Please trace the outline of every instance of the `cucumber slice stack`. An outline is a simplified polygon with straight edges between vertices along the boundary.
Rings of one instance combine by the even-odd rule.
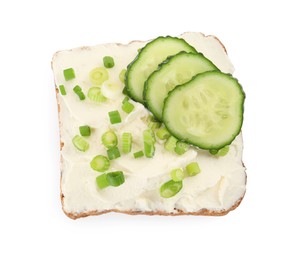
[[[243,121],[243,110],[245,95],[243,90],[237,79],[228,74],[223,73],[208,59],[201,53],[197,53],[196,50],[182,39],[166,36],[168,37],[159,37],[146,45],[139,53],[133,62],[128,65],[127,72],[125,76],[125,85],[128,93],[131,98],[143,104],[152,112],[156,119],[163,122],[170,133],[180,141],[183,141],[203,149],[209,150],[213,149],[217,150],[231,143],[240,132]]]
[[[152,73],[148,78],[145,84],[144,89],[144,95],[147,105],[149,109],[154,115],[158,120],[162,120],[162,113],[164,105],[164,101],[170,91],[174,89],[178,85],[185,83],[198,73],[204,72],[212,70],[219,70],[216,66],[201,53],[191,53],[181,52],[167,59],[164,63],[160,65],[160,68]]]
[[[133,100],[138,101],[136,102],[144,103],[143,95],[143,91],[145,82],[149,76],[153,71],[157,69],[158,65],[162,62],[169,56],[176,54],[181,51],[193,52],[195,53],[197,52],[194,47],[190,46],[185,40],[168,36],[166,37],[159,37],[146,45],[139,53],[135,60],[128,66],[125,81],[125,85],[129,94]]]

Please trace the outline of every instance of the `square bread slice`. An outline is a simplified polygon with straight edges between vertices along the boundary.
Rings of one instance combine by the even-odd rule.
[[[223,157],[213,156],[206,151],[192,147],[184,154],[180,156],[164,149],[163,142],[157,141],[155,154],[153,158],[142,157],[134,160],[133,153],[143,149],[142,135],[147,126],[146,118],[151,114],[141,103],[130,101],[136,107],[129,115],[122,111],[122,104],[124,83],[120,80],[119,75],[136,56],[138,52],[147,42],[139,41],[134,41],[126,45],[113,43],[87,47],[75,48],[70,50],[60,51],[54,54],[52,64],[54,74],[58,105],[61,147],[61,198],[63,210],[67,216],[74,219],[92,215],[97,215],[113,211],[131,214],[166,215],[208,215],[215,216],[224,215],[238,206],[243,198],[246,190],[246,174],[242,159],[243,142],[241,132],[230,145],[229,153]],[[104,189],[98,189],[96,182],[96,177],[103,174],[93,170],[90,166],[91,160],[97,155],[106,155],[106,150],[101,141],[101,136],[109,129],[114,130],[119,140],[119,148],[122,133],[129,132],[133,134],[133,143],[132,152],[111,161],[109,171],[123,171],[125,178],[125,183],[118,187],[108,187]],[[207,57],[223,72],[232,74],[234,69],[221,42],[215,36],[206,36],[200,33],[184,33],[180,37],[184,39]],[[197,161],[201,169],[201,173],[191,178],[184,179],[182,190],[174,196],[167,199],[160,196],[159,190],[161,185],[170,179],[170,171],[175,168],[184,168],[189,162]],[[103,67],[103,56],[110,56],[114,58],[115,66],[107,70],[110,78],[101,85],[102,93],[108,100],[101,103],[94,102],[87,97],[88,89],[93,86],[89,79],[89,72],[97,67]],[[72,142],[73,136],[80,135],[79,126],[87,125],[91,127],[91,135],[83,138],[89,143],[89,150],[82,152],[75,148]],[[121,113],[122,122],[118,124],[111,124],[107,112],[117,110]],[[72,67],[76,77],[66,81],[63,71]],[[86,98],[82,101],[72,89],[76,86],[80,86]],[[66,90],[65,96],[58,89],[62,84]]]

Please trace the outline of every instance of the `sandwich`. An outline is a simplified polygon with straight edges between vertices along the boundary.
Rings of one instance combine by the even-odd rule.
[[[239,206],[246,192],[246,173],[242,158],[243,147],[242,130],[245,94],[239,81],[233,77],[234,68],[223,45],[217,37],[188,32],[176,37],[167,36],[148,41],[133,41],[127,44],[112,43],[55,52],[52,61],[59,117],[61,165],[61,200],[64,213],[72,219],[111,212],[131,214],[162,215],[201,215],[218,216],[225,215]]]

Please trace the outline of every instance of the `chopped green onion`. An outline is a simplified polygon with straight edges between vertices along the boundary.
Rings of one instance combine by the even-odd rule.
[[[124,153],[128,153],[131,152],[132,144],[132,134],[130,133],[123,133],[122,136],[122,150]]]
[[[181,155],[188,151],[189,147],[189,145],[187,143],[178,141],[176,144],[176,146],[174,150],[178,155]]]
[[[154,130],[160,127],[161,125],[161,123],[159,122],[150,121],[148,124],[148,127],[153,130]]]
[[[110,56],[107,56],[103,57],[103,63],[106,68],[110,68],[114,67],[114,59]]]
[[[168,139],[170,137],[170,133],[168,131],[165,127],[158,129],[156,133],[157,137],[162,140]]]
[[[173,169],[170,173],[172,180],[176,182],[181,181],[184,179],[185,175],[185,174],[182,169],[178,168],[177,169]]]
[[[101,67],[96,67],[98,68],[94,68],[91,72],[90,70],[89,76],[89,80],[90,78],[91,83],[97,86],[101,85],[103,82],[109,79],[109,74],[107,70],[105,68]]]
[[[129,97],[127,96],[126,95],[122,102],[122,104],[127,103],[125,102],[129,101]]]
[[[229,153],[229,148],[230,148],[228,144],[227,146],[225,146],[218,151],[217,155],[219,156],[223,156],[227,155],[228,151]]]
[[[155,150],[155,145],[154,147],[155,141],[155,137],[152,130],[150,129],[146,130],[143,131],[144,151],[145,155],[148,158],[152,158],[154,156]]]
[[[158,122],[155,118],[151,117],[150,116],[148,123],[148,127],[153,130],[153,131],[161,126],[161,122]]]
[[[96,177],[96,181],[98,188],[102,189],[108,187],[109,185],[107,178],[107,174],[104,174],[100,175]]]
[[[61,95],[66,95],[66,91],[64,85],[59,85],[59,88]]]
[[[125,180],[124,175],[122,171],[114,171],[116,172],[111,172],[107,173],[107,180],[110,186],[119,186],[125,182]]]
[[[144,156],[144,152],[143,151],[140,151],[136,152],[133,154],[135,159],[139,158]]]
[[[201,170],[197,162],[193,162],[189,164],[186,167],[186,169],[188,176],[194,176],[201,172]]]
[[[85,96],[83,92],[79,93],[77,93],[78,96],[80,100],[85,100]]]
[[[78,95],[76,96],[78,96],[80,100],[84,100],[85,98],[85,96],[83,92],[82,91],[81,87],[78,85],[76,85],[73,89],[74,93]]]
[[[148,158],[152,158],[154,156],[155,150],[155,146],[153,144],[145,143],[144,144],[144,148],[145,156]]]
[[[90,100],[101,103],[102,102],[104,102],[108,99],[104,96],[103,95],[101,91],[101,88],[99,87],[91,87],[90,89],[89,87],[88,93],[87,95]]]
[[[124,95],[128,95],[129,94],[127,89],[126,86],[125,86],[122,91],[122,92]]]
[[[82,137],[78,135],[77,134],[74,138],[73,136],[72,142],[75,147],[80,151],[83,151],[84,152],[89,149],[89,143]]]
[[[107,152],[108,158],[111,160],[118,158],[121,156],[118,147],[113,147],[107,150]]]
[[[98,155],[94,157],[90,163],[91,168],[96,171],[101,172],[103,172],[109,169],[110,165],[108,158],[102,155]]]
[[[230,147],[231,146],[227,145],[225,146],[219,150],[213,149],[209,150],[209,152],[213,155],[219,156],[223,156],[227,155],[228,151],[229,152]]]
[[[160,189],[160,193],[161,197],[165,198],[169,198],[175,196],[182,188],[182,181],[178,181],[170,180],[162,185]]]
[[[178,140],[175,137],[171,136],[167,139],[167,140],[164,145],[165,149],[171,152],[173,152],[176,146]]]
[[[120,80],[123,84],[125,81],[125,79],[126,69],[124,69],[120,72],[119,77]]]
[[[120,114],[118,110],[114,110],[116,111],[111,111],[108,113],[110,120],[111,124],[116,124],[121,122],[121,118]]]
[[[75,78],[75,73],[73,68],[67,68],[69,69],[65,69],[63,72],[65,80],[67,81],[71,80]]]
[[[124,103],[123,102],[122,109],[122,110],[128,114],[132,112],[134,108],[134,105],[131,103],[127,101]]]
[[[144,130],[143,134],[144,142],[155,144],[156,140],[154,133],[151,129],[146,129],[148,130]]]
[[[75,94],[82,92],[82,88],[78,85],[76,85],[73,89],[74,93],[77,93]]]
[[[83,125],[85,126],[80,126],[79,129],[81,136],[90,136],[91,134],[91,130],[89,126],[87,125]]]
[[[118,142],[118,139],[116,133],[111,130],[108,131],[103,134],[101,139],[104,146],[109,149],[109,148],[113,148],[113,147],[117,146]]]

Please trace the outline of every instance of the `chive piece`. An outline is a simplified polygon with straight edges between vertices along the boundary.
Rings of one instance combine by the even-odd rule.
[[[79,129],[81,136],[90,136],[91,134],[91,130],[89,126],[87,125],[83,125],[85,126],[80,126]]]
[[[101,88],[99,87],[91,87],[90,89],[89,87],[88,93],[87,95],[90,100],[101,103],[102,102],[104,102],[108,99],[104,96],[103,95],[101,91]]]
[[[73,137],[72,142],[75,147],[80,151],[84,152],[89,149],[89,143],[82,137],[78,135],[77,135]]]
[[[109,149],[114,147],[117,146],[118,142],[118,139],[116,133],[111,130],[108,131],[103,134],[101,138],[102,142],[102,143],[105,147]]]
[[[175,196],[182,188],[182,181],[175,182],[174,180],[171,180],[163,184],[160,188],[160,193],[161,197],[165,198],[169,198]]]
[[[106,177],[108,182],[110,186],[114,186],[115,187],[119,186],[125,182],[125,180],[124,175],[122,171],[114,171],[116,172],[111,172],[107,173],[107,176]]]
[[[78,95],[76,96],[78,96],[80,100],[84,100],[85,98],[85,96],[83,92],[82,91],[81,87],[78,85],[76,85],[73,89],[74,93]]]
[[[152,130],[150,129],[143,131],[144,150],[145,156],[148,158],[152,158],[154,156],[155,150],[155,145],[154,147],[155,141],[155,137]]]
[[[127,96],[126,95],[122,102],[122,104],[127,103],[125,102],[129,101],[129,97]]]
[[[155,130],[161,126],[161,123],[159,122],[150,121],[148,124],[148,127],[153,130]]]
[[[157,121],[154,117],[150,117],[148,120],[148,127],[153,130],[153,131],[161,126],[161,122]]]
[[[127,153],[131,152],[132,146],[132,134],[130,133],[123,133],[122,136],[122,149],[123,153]]]
[[[84,100],[85,98],[85,96],[83,92],[82,91],[79,95],[80,100]]]
[[[98,188],[102,189],[108,187],[109,185],[107,178],[107,174],[104,174],[100,175],[96,177],[96,181]]]
[[[107,70],[105,68],[101,67],[97,67],[90,71],[89,76],[89,78],[92,84],[98,86],[102,84],[105,81],[109,79],[109,74]]]
[[[227,145],[225,146],[219,150],[213,149],[209,150],[209,152],[213,155],[219,156],[223,156],[227,155],[228,151],[229,152],[230,147],[231,146]]]
[[[123,102],[122,109],[122,110],[128,114],[132,112],[134,108],[134,105],[127,101],[124,103]]]
[[[125,69],[121,70],[121,71],[119,75],[119,78],[122,83],[125,83],[125,79],[126,69]]]
[[[229,153],[229,148],[230,148],[228,144],[227,146],[225,146],[218,151],[217,155],[219,156],[223,156],[227,155],[228,151]]]
[[[75,94],[82,92],[82,88],[78,85],[76,85],[73,89],[74,93],[77,93]]]
[[[174,150],[178,155],[181,155],[188,151],[189,147],[189,145],[187,143],[178,141],[176,144],[176,148],[175,146]]]
[[[139,152],[135,152],[133,155],[135,159],[139,158],[144,156],[144,152],[142,151],[137,151]]]
[[[59,88],[61,95],[66,95],[66,91],[64,85],[59,85]]]
[[[75,73],[73,68],[67,68],[69,69],[65,69],[63,72],[65,80],[67,81],[71,80],[75,78]]]
[[[120,114],[118,110],[114,110],[116,111],[111,111],[108,113],[111,124],[114,124],[121,123],[121,118]]]
[[[144,134],[146,134],[146,142],[155,144],[156,140],[154,133],[151,129],[148,129],[144,131]]]
[[[124,95],[128,95],[129,93],[126,87],[127,86],[125,86],[122,91],[122,92]]]
[[[118,148],[119,147],[113,147],[109,149],[108,148],[107,153],[109,160],[112,160],[120,157],[121,155],[120,156],[120,152]]]
[[[174,151],[175,148],[177,143],[177,139],[175,137],[171,136],[167,139],[167,140],[164,145],[165,149],[171,152]]]
[[[161,128],[158,130],[157,130],[156,134],[159,139],[164,140],[169,138],[170,137],[170,133],[168,131],[164,126],[163,128]]]
[[[152,144],[151,144],[144,142],[144,148],[145,156],[148,158],[153,158],[155,151],[155,146]]]
[[[194,176],[200,173],[201,171],[199,166],[197,162],[193,162],[189,164],[186,167],[186,169],[188,176]]]
[[[103,172],[109,169],[110,165],[108,158],[102,155],[98,155],[94,157],[90,163],[91,168],[96,171],[101,172]]]
[[[174,169],[170,172],[170,173],[172,180],[176,182],[181,181],[184,179],[185,175],[185,174],[182,169],[178,168]]]
[[[103,63],[106,68],[110,68],[114,67],[114,59],[110,56],[107,56],[103,57]]]

